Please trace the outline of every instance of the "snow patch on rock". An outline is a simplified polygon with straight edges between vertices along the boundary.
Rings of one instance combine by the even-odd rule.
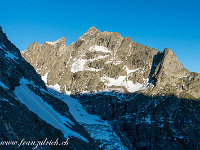
[[[111,63],[115,65],[119,65],[124,61],[117,61],[113,59],[108,60],[110,61],[105,62],[105,64],[110,64]]]
[[[84,66],[87,60],[82,59],[78,59],[76,60],[75,60],[71,67],[71,72],[75,73],[76,72],[83,71],[84,70]]]
[[[109,51],[106,47],[102,46],[98,46],[96,45],[91,47],[90,46],[89,51],[94,52],[94,51],[99,52],[107,53],[111,53],[111,51]]]
[[[132,73],[135,72],[141,68],[134,69],[136,70],[131,70],[126,66],[124,66],[125,71],[126,70],[128,76],[131,72]]]
[[[48,73],[45,74],[45,75],[41,77],[44,82],[47,83],[47,79]]]
[[[130,92],[132,93],[137,91],[140,90],[145,89],[144,85],[139,83],[135,84],[130,80],[127,79],[127,76],[119,76],[117,79],[104,76],[105,77],[101,77],[101,81],[106,83],[104,84],[107,85],[109,87],[113,86],[124,87]]]
[[[81,71],[85,71],[85,70],[97,72],[101,70],[100,69],[90,68],[89,68],[84,65],[88,62],[91,62],[96,60],[103,59],[109,56],[110,55],[106,55],[104,56],[99,56],[96,58],[87,60],[80,58],[82,59],[79,59],[75,60],[73,64],[72,63],[70,71],[73,73],[75,73]]]
[[[58,84],[54,84],[56,85],[49,85],[48,87],[53,89],[59,92],[60,92],[60,85]]]

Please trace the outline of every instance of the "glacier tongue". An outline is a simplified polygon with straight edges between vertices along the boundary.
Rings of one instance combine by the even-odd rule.
[[[27,83],[28,85],[28,81],[24,79],[21,79],[20,84],[20,86],[17,86],[14,91],[17,98],[19,100],[29,108],[29,110],[35,113],[42,119],[56,128],[62,131],[65,137],[65,138],[69,138],[71,136],[76,137],[87,142],[89,141],[87,140],[76,132],[73,131],[64,124],[67,124],[70,128],[73,124],[73,122],[67,118],[63,116],[62,116],[57,112],[49,105],[42,100],[42,98],[37,95],[32,91],[28,88]]]
[[[100,148],[109,149],[127,150],[128,148],[123,145],[119,137],[116,135],[111,126],[108,122],[103,120],[98,116],[89,114],[84,110],[82,106],[78,101],[79,100],[74,99],[67,95],[65,95],[54,90],[50,88],[48,90],[56,97],[60,99],[68,105],[70,113],[71,113],[78,123],[82,125],[90,135],[90,136],[96,140],[100,140],[101,146],[100,144]]]

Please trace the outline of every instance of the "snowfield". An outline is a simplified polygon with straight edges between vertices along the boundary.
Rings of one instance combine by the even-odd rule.
[[[135,84],[130,80],[127,79],[127,76],[119,76],[117,79],[104,76],[105,77],[101,77],[101,81],[106,83],[104,84],[108,86],[108,87],[115,86],[120,86],[124,87],[130,92],[135,92],[139,90],[145,89],[145,88],[144,84],[140,84],[140,83]]]
[[[74,124],[70,119],[63,116],[62,116],[57,112],[49,105],[42,100],[42,98],[37,95],[32,91],[28,88],[26,79],[25,81],[23,78],[20,82],[20,86],[17,86],[14,91],[17,98],[19,100],[29,108],[29,110],[35,113],[42,119],[53,126],[57,129],[61,130],[66,138],[68,138],[71,136],[73,136],[85,141],[88,142],[86,139],[66,126],[67,124],[70,128]]]

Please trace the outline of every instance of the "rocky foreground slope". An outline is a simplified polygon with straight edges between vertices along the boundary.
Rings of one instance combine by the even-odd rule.
[[[130,93],[138,91],[142,92],[146,95],[176,95],[177,97],[198,99],[200,96],[200,75],[194,72],[190,72],[186,69],[183,66],[179,61],[176,56],[177,55],[167,48],[162,52],[144,45],[133,42],[130,37],[124,38],[118,33],[114,32],[102,32],[94,27],[92,27],[84,34],[74,43],[72,43],[68,48],[65,43],[65,38],[62,38],[54,42],[46,42],[42,44],[35,42],[29,45],[27,49],[21,54],[36,70],[43,78],[47,85],[51,85],[57,87],[62,93],[71,93],[73,94],[108,90],[109,91],[116,91]]]

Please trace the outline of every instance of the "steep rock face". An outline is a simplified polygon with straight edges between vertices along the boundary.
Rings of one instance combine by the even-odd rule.
[[[157,53],[159,54],[155,57],[154,64],[152,67],[152,72],[149,77],[151,81],[155,86],[152,90],[152,88],[148,89],[148,91],[150,95],[159,93],[159,95],[175,95],[181,98],[197,99],[200,97],[200,93],[199,84],[200,86],[199,78],[199,74],[197,73],[191,72],[184,68],[184,67],[179,61],[176,56],[177,55],[170,50],[170,49],[166,48],[163,53]]]
[[[34,68],[37,68],[37,72],[43,75],[46,71],[47,70],[53,66],[59,56],[60,56],[65,52],[67,47],[65,42],[65,38],[62,38],[54,42],[45,42],[45,43],[41,45],[38,43],[34,41],[32,44],[30,44],[27,50],[25,55],[27,56],[27,61],[31,63]],[[35,49],[35,51],[31,51],[31,49]]]
[[[8,145],[2,144],[2,141],[17,141],[19,142],[24,139],[27,141],[43,141],[46,139],[55,141],[58,137],[60,143],[68,138],[69,138],[69,145],[61,146],[53,146],[46,145],[38,146],[38,149],[98,149],[94,143],[90,136],[81,125],[80,126],[70,113],[67,105],[59,99],[53,96],[47,90],[47,88],[44,83],[36,72],[33,67],[22,58],[19,50],[9,41],[4,33],[0,27],[0,95],[0,113],[1,111],[0,120],[1,120],[0,127],[0,140],[1,142],[0,149],[16,149],[20,145],[14,144]],[[30,149],[35,147],[35,145],[28,145],[24,144],[26,145],[20,147],[20,149]]]
[[[188,80],[187,79],[187,83],[186,88],[188,88],[188,93],[189,91],[190,95],[194,95],[195,97],[199,97],[200,89],[200,74],[195,73],[191,73]]]
[[[159,95],[166,94],[174,94],[178,96],[196,98],[200,97],[199,86],[200,82],[193,82],[199,80],[198,74],[193,77],[192,73],[185,69],[171,50],[167,48],[162,52],[144,45],[133,42],[130,37],[124,38],[118,33],[114,32],[102,32],[94,27],[92,27],[74,43],[67,47],[64,42],[63,38],[55,42],[46,42],[40,45],[34,41],[22,54],[25,59],[32,64],[37,71],[41,75],[48,85],[57,86],[59,90],[65,93],[73,93],[90,92],[106,90],[124,92],[135,92],[139,90],[149,95],[155,94]],[[186,81],[192,79],[186,85]]]
[[[108,93],[100,93],[86,94],[74,95],[75,98],[78,99],[88,112],[92,114],[96,114],[100,115],[103,119],[108,120],[116,132],[123,142],[130,150],[135,149],[163,149],[167,150],[174,149],[200,149],[200,139],[198,134],[200,130],[199,122],[200,120],[199,114],[200,106],[200,102],[191,100],[181,99],[174,96],[158,96],[150,97],[139,93],[137,94],[127,94],[111,92],[112,93],[106,92]]]
[[[170,49],[166,48],[163,53],[161,57],[162,57],[161,60],[157,66],[153,75],[156,81],[156,85],[161,86],[161,87],[174,82],[178,82],[176,80],[182,77],[188,73],[190,72],[184,68],[182,64],[181,64],[177,58],[175,53],[173,53]]]

